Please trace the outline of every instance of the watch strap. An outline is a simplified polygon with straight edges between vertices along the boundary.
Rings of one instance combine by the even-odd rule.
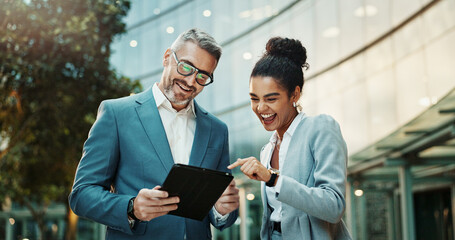
[[[264,184],[269,187],[273,187],[275,184],[276,179],[278,175],[279,174],[273,173],[271,173],[271,177],[269,181]]]
[[[135,221],[136,222],[133,218],[132,220],[129,216],[128,220],[130,228],[133,229],[135,225]]]
[[[134,214],[134,203],[135,197],[134,197],[130,199],[128,204],[128,208],[127,215],[131,218],[136,221],[139,221],[139,219],[137,219],[137,218]]]

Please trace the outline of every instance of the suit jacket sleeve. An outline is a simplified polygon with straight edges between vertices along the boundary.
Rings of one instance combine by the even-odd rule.
[[[131,230],[128,223],[127,210],[128,202],[133,196],[112,193],[110,189],[115,177],[117,167],[119,160],[119,144],[117,130],[117,125],[113,108],[110,105],[108,100],[101,103],[98,112],[97,119],[91,129],[87,140],[84,145],[84,151],[77,170],[73,187],[69,199],[70,207],[77,215],[88,218],[117,230],[132,234]]]
[[[226,125],[224,125],[224,141],[221,158],[217,168],[217,170],[224,171],[224,172],[228,171],[230,172],[231,171],[227,169],[227,167],[230,163],[229,158],[229,148],[228,135],[228,131]],[[229,216],[224,224],[220,225],[218,225],[216,221],[214,216],[213,209],[211,209],[209,215],[210,221],[214,227],[215,227],[221,231],[231,226],[236,220],[238,216],[238,209],[230,213]]]
[[[282,183],[279,195],[277,197],[278,200],[295,208],[303,211],[307,214],[331,223],[336,223],[340,221],[345,209],[345,202],[344,195],[345,191],[346,175],[347,152],[346,145],[342,137],[338,124],[330,117],[326,116],[322,116],[310,127],[314,130],[310,131],[309,142],[312,156],[303,156],[297,161],[314,161],[312,175],[314,179],[314,186],[308,186],[288,176],[280,176]]]

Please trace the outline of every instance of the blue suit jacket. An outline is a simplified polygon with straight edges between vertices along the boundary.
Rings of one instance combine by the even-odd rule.
[[[292,136],[285,161],[280,169],[280,177],[282,181],[280,192],[276,197],[282,204],[282,211],[281,224],[283,240],[290,239],[313,239],[317,240],[336,239],[352,239],[342,219],[345,208],[345,194],[347,150],[338,125],[334,119],[326,115],[320,115],[315,117],[308,117],[304,116]],[[261,239],[270,239],[272,227],[270,220],[271,212],[265,192],[265,185],[262,181],[261,188],[264,211],[261,232]],[[266,166],[274,147],[269,142],[261,152],[261,163]]]
[[[152,87],[144,92],[128,97],[112,100],[103,101],[99,108],[97,119],[93,125],[84,146],[84,152],[78,167],[72,191],[69,197],[69,202],[72,209],[77,215],[88,218],[100,223],[107,225],[106,239],[183,239],[185,233],[187,239],[211,239],[210,223],[215,224],[212,212],[202,221],[198,221],[170,215],[161,216],[148,222],[136,223],[134,228],[130,229],[127,216],[127,207],[129,199],[137,195],[141,188],[152,188],[163,183],[174,162],[163,125],[152,92]],[[196,121],[196,128],[193,147],[190,156],[189,165],[224,171],[228,171],[229,159],[228,134],[227,126],[215,117],[204,110],[195,103]],[[231,213],[225,225],[216,227],[221,230],[233,224],[238,215],[238,211]]]

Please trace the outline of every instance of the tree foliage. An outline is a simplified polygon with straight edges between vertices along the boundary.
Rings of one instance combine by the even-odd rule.
[[[118,75],[109,67],[110,45],[115,35],[125,32],[125,25],[122,21],[130,6],[129,1],[123,0],[0,0],[0,195],[0,203],[7,196],[14,201],[35,210],[34,214],[43,214],[48,204],[53,201],[65,202],[71,187],[76,167],[81,155],[83,143],[96,117],[97,108],[101,100],[127,95],[140,89],[139,83]]]

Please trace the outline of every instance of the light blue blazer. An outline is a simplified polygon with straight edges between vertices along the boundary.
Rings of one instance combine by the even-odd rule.
[[[282,183],[277,199],[282,203],[282,211],[281,224],[283,240],[290,240],[303,239],[308,240],[345,239],[352,239],[342,219],[345,209],[345,189],[346,177],[347,149],[338,124],[334,119],[326,115],[320,115],[315,117],[304,116],[292,136],[286,157],[282,167],[280,165],[280,176]],[[270,218],[271,212],[265,192],[265,185],[262,181],[261,190],[264,211],[261,232],[261,239],[270,239],[272,228]],[[266,166],[273,148],[272,144],[268,143],[261,151],[261,163]]]
[[[193,220],[171,215],[161,216],[150,221],[137,223],[133,229],[128,226],[127,207],[130,198],[135,197],[141,188],[152,188],[163,183],[174,162],[163,125],[152,92],[152,87],[144,92],[124,98],[103,101],[99,108],[97,119],[90,131],[84,146],[83,155],[78,167],[72,191],[69,197],[69,202],[72,210],[79,216],[91,219],[107,226],[106,239],[183,239],[185,233],[188,240],[197,239],[211,239],[210,223],[215,223],[212,210],[203,221]],[[189,161],[189,165],[224,171],[228,171],[229,159],[228,134],[227,126],[215,117],[200,107],[195,102],[196,126],[194,141]],[[226,224],[216,227],[221,230],[232,225],[238,215],[238,211],[234,211],[228,218]],[[111,184],[116,189],[111,191]]]

